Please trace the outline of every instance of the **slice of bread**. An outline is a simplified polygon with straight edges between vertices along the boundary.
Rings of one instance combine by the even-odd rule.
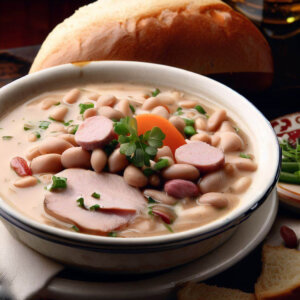
[[[294,249],[290,249],[280,246],[275,247],[273,246],[265,245],[263,248],[262,260],[263,258],[263,267],[262,272],[255,286],[255,293],[258,300],[300,300],[300,251]]]
[[[194,283],[189,283],[183,288],[178,292],[178,300],[255,300],[255,296],[252,294],[246,293],[239,290],[232,289],[226,288],[222,288],[214,286],[210,286],[202,283],[198,284]]]

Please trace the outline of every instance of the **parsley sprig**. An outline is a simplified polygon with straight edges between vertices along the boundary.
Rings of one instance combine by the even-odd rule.
[[[157,127],[153,127],[151,131],[148,131],[144,134],[139,136],[137,129],[137,123],[135,118],[129,117],[125,117],[127,118],[122,118],[119,122],[115,122],[114,127],[115,132],[119,135],[118,141],[121,145],[120,148],[120,152],[125,155],[129,161],[137,167],[150,166],[150,160],[154,158],[157,153],[157,148],[162,147],[165,136],[161,129]]]

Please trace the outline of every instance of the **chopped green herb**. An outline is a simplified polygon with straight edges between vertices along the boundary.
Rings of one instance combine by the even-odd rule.
[[[117,237],[117,232],[113,231],[111,232],[109,232],[108,235],[110,237]]]
[[[47,118],[52,121],[56,121],[53,117],[50,116],[50,117]]]
[[[143,171],[144,175],[148,177],[156,173],[155,172],[152,168],[145,168]]]
[[[39,139],[41,137],[40,133],[36,131],[35,130],[34,135]]]
[[[166,224],[167,223],[163,223],[166,228],[169,232],[174,233],[174,232],[170,225]]]
[[[69,126],[73,121],[74,120],[70,120],[67,122],[63,122],[64,127],[65,126]]]
[[[194,108],[200,113],[206,115],[206,111],[205,110],[202,106],[198,105],[197,104]]]
[[[78,204],[78,206],[84,208],[85,207],[84,204],[84,198],[82,197],[78,198],[76,201]]]
[[[153,216],[154,216],[153,211],[153,206],[149,206],[148,209],[148,215]]]
[[[100,206],[97,204],[94,205],[89,208],[90,211],[95,211],[100,209]]]
[[[234,127],[234,130],[237,132],[235,133],[239,133],[240,129],[238,127]]]
[[[100,194],[99,194],[95,192],[91,195],[93,198],[100,199]]]
[[[148,197],[148,204],[153,204],[158,202],[151,197]]]
[[[129,161],[137,167],[150,166],[150,159],[154,159],[157,152],[157,148],[162,147],[165,136],[161,129],[157,127],[153,127],[151,131],[147,131],[144,135],[138,135],[137,127],[137,123],[135,118],[127,117],[126,118],[122,118],[119,122],[115,122],[114,127],[115,132],[119,135],[118,141],[121,145],[120,152],[125,155],[128,161]]]
[[[161,91],[157,88],[151,93],[153,98],[154,97],[155,97],[159,94],[160,94]]]
[[[74,231],[79,232],[80,231],[78,227],[74,225],[73,224],[72,228]]]
[[[40,121],[39,128],[44,129],[42,130],[46,130],[49,126],[51,122],[47,121]]]
[[[169,163],[168,159],[159,159],[157,163],[154,165],[154,169],[158,171],[159,170],[160,170],[169,166]]]
[[[177,116],[182,115],[184,114],[182,111],[182,107],[178,107],[175,113],[173,114],[175,115],[179,115]]]
[[[135,112],[135,109],[133,105],[129,104],[130,109],[134,115]]]
[[[80,103],[79,106],[80,110],[80,114],[83,114],[87,109],[94,108],[94,104],[92,103]]]
[[[5,140],[10,140],[14,137],[12,136],[2,136],[2,139]]]
[[[115,149],[119,143],[116,139],[113,139],[111,142],[104,146],[104,149],[103,149],[107,156],[109,156]]]
[[[30,123],[25,123],[23,129],[26,131],[30,130],[34,128],[34,125]]]
[[[56,106],[57,106],[61,104],[62,103],[58,102],[53,105]]]
[[[187,126],[184,128],[184,132],[187,136],[191,136],[197,133],[196,132],[196,131],[193,126]]]
[[[241,153],[238,155],[242,158],[249,159],[251,159],[251,156],[247,154],[243,153]]]
[[[52,183],[48,189],[51,191],[55,189],[63,189],[67,188],[67,178],[63,177],[52,176]]]
[[[78,124],[76,125],[72,125],[68,128],[68,132],[71,134],[75,134],[77,132],[79,125]]]
[[[187,126],[194,126],[195,122],[195,120],[191,119],[189,119],[183,118],[184,121]]]

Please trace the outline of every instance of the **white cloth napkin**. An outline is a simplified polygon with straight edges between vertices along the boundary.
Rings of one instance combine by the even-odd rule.
[[[0,247],[0,280],[11,295],[13,299],[20,300],[26,299],[34,294],[46,285],[49,280],[60,271],[63,269],[63,266],[56,263],[50,260],[24,245],[20,242],[11,236],[1,221],[0,222],[0,234],[1,238]]]

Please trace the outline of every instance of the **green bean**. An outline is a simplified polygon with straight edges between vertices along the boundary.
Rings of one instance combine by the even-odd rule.
[[[282,182],[293,184],[300,184],[300,176],[295,175],[290,173],[285,172],[281,172],[280,174],[279,181]]]
[[[296,171],[300,170],[300,163],[298,162],[282,162],[282,165],[281,170],[285,172],[292,173]]]

